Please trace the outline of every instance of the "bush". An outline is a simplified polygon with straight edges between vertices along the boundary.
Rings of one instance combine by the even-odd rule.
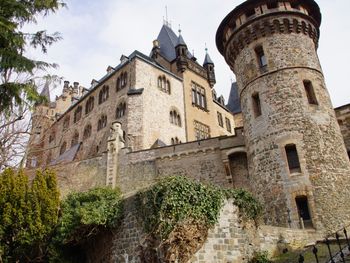
[[[249,263],[272,263],[268,258],[268,252],[266,251],[262,251],[264,252],[256,252],[252,260],[249,261]]]

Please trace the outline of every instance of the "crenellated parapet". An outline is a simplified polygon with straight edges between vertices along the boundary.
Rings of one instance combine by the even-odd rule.
[[[308,36],[314,41],[317,50],[319,35],[319,28],[321,21],[321,16],[319,8],[315,2],[311,0],[305,1],[292,0],[288,1],[254,1],[250,0],[245,2],[236,8],[230,13],[226,17],[221,24],[217,32],[216,41],[220,53],[226,57],[231,67],[238,55],[244,47],[262,38],[271,36],[275,34],[303,34]]]

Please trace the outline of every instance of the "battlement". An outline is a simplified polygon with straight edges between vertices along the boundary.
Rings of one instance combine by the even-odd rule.
[[[303,1],[294,0],[286,1],[249,0],[243,3],[228,14],[219,26],[216,37],[216,43],[220,53],[224,55],[227,53],[228,43],[234,41],[234,56],[247,44],[257,40],[258,38],[267,36],[276,33],[303,33],[309,35],[314,41],[317,47],[319,35],[319,27],[321,23],[321,14],[318,6],[313,0]]]

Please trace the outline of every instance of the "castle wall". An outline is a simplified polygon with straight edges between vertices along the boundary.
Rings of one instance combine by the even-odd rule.
[[[342,106],[335,109],[336,115],[344,140],[347,151],[349,156],[350,156],[350,104],[348,104],[343,106]]]
[[[168,145],[172,145],[171,138],[178,138],[179,141],[186,142],[186,131],[183,92],[183,86],[181,80],[151,65],[140,60],[136,60],[135,71],[136,69],[136,87],[145,88],[142,95],[143,99],[143,105],[141,114],[143,119],[142,124],[144,133],[143,134],[144,138],[142,148],[138,148],[138,150],[151,148],[157,139],[159,139]],[[170,94],[161,90],[158,86],[158,77],[164,77],[170,82]],[[181,126],[170,122],[170,111],[175,110],[181,116]],[[141,123],[134,123],[129,125],[138,125]]]

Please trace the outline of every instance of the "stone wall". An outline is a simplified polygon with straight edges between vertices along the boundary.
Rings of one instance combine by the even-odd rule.
[[[347,151],[349,156],[350,156],[350,104],[346,104],[348,105],[344,105],[335,109],[336,115],[344,140]]]
[[[106,154],[93,158],[80,161],[73,162],[51,166],[49,168],[56,172],[58,182],[58,186],[60,190],[61,198],[72,192],[83,192],[96,187],[101,187],[106,185],[106,169],[107,165]],[[26,174],[31,177],[33,177],[35,173],[36,169],[26,169]]]
[[[316,51],[318,43],[318,26],[312,18],[300,14],[300,10],[291,9],[291,12],[285,13],[281,2],[280,9],[265,10],[270,15],[263,15],[257,12],[239,24],[226,43],[222,43],[225,47],[225,59],[236,74],[241,102],[250,180],[252,192],[260,197],[266,208],[265,215],[265,223],[279,226],[287,226],[290,212],[293,227],[297,227],[299,220],[303,213],[297,205],[296,198],[304,198],[313,226],[319,230],[335,230],[350,221],[350,216],[343,212],[350,209],[347,199],[350,184],[348,178],[350,171],[350,165],[324,79]],[[298,172],[290,169],[285,148],[288,144],[296,146],[297,158],[300,163]],[[249,10],[241,10],[231,14],[230,20],[238,22],[238,16]],[[310,102],[310,95],[304,81],[309,81],[314,94],[314,101]],[[256,7],[263,6],[267,2],[257,0]],[[230,24],[224,26],[229,31]]]
[[[232,200],[226,201],[220,213],[219,221],[213,228],[209,230],[208,237],[203,245],[193,256],[188,262],[195,263],[247,263],[253,256],[254,252],[263,251],[268,251],[270,256],[281,253],[284,248],[292,249],[303,247],[321,238],[315,231],[300,230],[267,226],[262,225],[257,228],[253,222],[243,220],[239,215],[238,208],[232,204]],[[143,247],[146,245],[147,235],[143,230],[143,223],[138,214],[135,195],[127,199],[124,207],[125,215],[119,227],[108,233],[104,233],[96,238],[89,246],[87,250],[89,262],[98,263],[105,263],[114,262],[125,263],[130,262],[139,263],[143,262]]]

